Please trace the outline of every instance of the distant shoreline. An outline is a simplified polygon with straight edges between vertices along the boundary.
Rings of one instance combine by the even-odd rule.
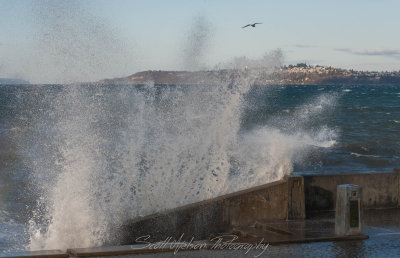
[[[303,85],[326,84],[372,84],[395,83],[400,83],[400,71],[388,72],[380,72],[358,71],[346,69],[318,66],[308,66],[304,64],[291,65],[272,70],[267,70],[257,69],[254,83],[259,85],[270,84],[279,84],[283,85],[298,84]],[[203,84],[217,82],[222,79],[226,79],[234,70],[226,70],[204,71],[197,71],[193,72],[185,71],[156,71],[152,70],[135,73],[135,74],[125,77],[101,80],[100,83],[123,84],[143,84],[151,80],[156,84]],[[254,71],[249,69],[248,72]]]
[[[26,84],[30,84],[30,82],[25,80],[20,79],[8,78],[0,78],[0,85],[17,85]]]
[[[296,64],[273,69],[262,68],[234,70],[236,69],[227,69],[204,71],[173,71],[151,70],[139,72],[126,77],[108,79],[104,79],[96,82],[81,82],[84,83],[95,84],[99,83],[104,84],[144,84],[151,81],[159,85],[190,85],[213,84],[218,84],[222,81],[230,81],[233,75],[248,74],[254,75],[253,84],[264,85],[324,85],[347,84],[400,84],[400,71],[385,72],[367,71],[357,71],[352,69],[348,69],[320,66],[310,66],[303,64]],[[30,85],[30,82],[22,79],[6,78],[0,78],[0,85]]]

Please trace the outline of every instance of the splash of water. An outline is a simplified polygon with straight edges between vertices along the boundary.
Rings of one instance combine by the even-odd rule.
[[[118,242],[117,230],[126,220],[266,183],[278,179],[291,172],[294,160],[302,159],[297,155],[312,146],[330,146],[333,137],[331,130],[320,128],[310,131],[302,127],[289,125],[302,124],[292,117],[280,126],[263,126],[244,132],[241,127],[245,96],[258,76],[272,71],[275,66],[280,66],[281,52],[277,51],[260,60],[236,59],[225,69],[216,71],[213,85],[159,87],[150,82],[143,87],[131,86],[83,85],[43,86],[31,92],[33,101],[27,109],[29,113],[27,120],[34,124],[19,137],[30,169],[31,190],[38,199],[29,224],[30,250],[97,246]],[[30,76],[38,81],[68,82],[93,80],[115,75],[115,71],[122,71],[129,52],[117,43],[122,41],[101,21],[87,13],[79,1],[55,1],[43,0],[35,3],[39,29],[37,39],[40,43]],[[186,49],[186,68],[195,70],[201,68],[211,29],[206,20],[200,16],[195,22],[188,36],[188,45]],[[309,109],[316,117],[327,105],[322,101],[319,108],[313,110],[314,102],[304,108],[298,114],[308,114]],[[310,115],[300,118],[303,124],[313,119]],[[110,73],[110,63],[120,64]]]
[[[31,177],[39,198],[29,229],[31,250],[95,246],[119,242],[115,232],[126,220],[262,184],[279,179],[292,171],[293,161],[299,158],[298,152],[304,153],[312,146],[330,147],[335,137],[331,130],[321,127],[309,132],[295,126],[286,129],[268,125],[245,131],[241,130],[241,116],[245,104],[243,96],[249,91],[257,74],[245,69],[219,72],[219,83],[215,85],[189,86],[157,86],[150,82],[143,87],[133,86],[81,85],[59,86],[52,97],[45,97],[42,101],[47,106],[36,119],[35,132],[28,142],[32,170]],[[296,120],[305,123],[331,104],[323,100],[301,107],[296,115],[289,119],[293,125]]]
[[[184,69],[193,70],[197,70],[205,66],[203,62],[207,47],[210,42],[210,38],[212,33],[212,28],[211,23],[207,20],[205,16],[200,15],[200,16],[195,17],[189,30],[186,35],[185,46],[183,52]]]
[[[65,1],[55,0],[38,0],[32,2],[33,36],[29,43],[34,51],[26,62],[25,74],[33,82],[62,83],[68,83],[94,81],[113,76],[129,74],[135,66],[132,62],[135,58],[131,48],[127,47],[128,40],[121,35],[116,28],[110,26],[106,20],[92,14],[88,10],[94,8],[90,3],[76,0]]]

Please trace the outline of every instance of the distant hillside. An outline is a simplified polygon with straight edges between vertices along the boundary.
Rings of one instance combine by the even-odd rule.
[[[20,79],[4,78],[0,78],[0,84],[14,84],[12,85],[17,84],[31,84],[29,83],[31,82]]]
[[[198,71],[194,72],[182,71],[149,71],[139,72],[130,76],[121,78],[109,79],[102,80],[101,82],[106,83],[129,84],[143,84],[149,81],[153,81],[157,84],[186,84],[184,85],[211,83],[221,81],[222,77],[227,75],[229,71],[227,70],[218,70],[216,71]]]
[[[400,83],[400,71],[392,72],[375,72],[357,71],[337,68],[318,66],[308,66],[304,64],[299,64],[294,66],[293,65],[282,67],[273,71],[267,71],[259,70],[251,74],[256,74],[255,83],[260,85],[267,84],[358,84]],[[199,71],[195,72],[179,71],[146,71],[137,73],[127,77],[111,79],[107,79],[100,81],[103,83],[128,84],[143,84],[149,81],[153,81],[157,84],[193,84],[216,83],[222,79],[226,79],[233,75],[232,70],[217,70],[213,71]],[[244,70],[243,73],[249,72],[248,70]]]

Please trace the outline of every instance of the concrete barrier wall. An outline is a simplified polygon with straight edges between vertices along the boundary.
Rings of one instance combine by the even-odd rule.
[[[122,236],[121,244],[133,244],[138,237],[149,235],[151,241],[159,241],[171,237],[176,240],[184,233],[183,240],[189,240],[193,236],[197,239],[206,239],[212,234],[228,232],[234,227],[247,226],[261,220],[304,219],[309,214],[320,211],[333,211],[336,200],[336,187],[340,184],[355,184],[363,187],[363,202],[364,208],[390,208],[399,207],[400,201],[400,170],[397,169],[392,173],[337,175],[295,176],[287,177],[282,180],[208,200],[188,205],[127,222],[117,235]]]
[[[364,208],[392,208],[399,207],[400,170],[395,169],[393,173],[356,174],[342,175],[326,175],[304,176],[304,185],[306,208],[307,214],[317,211],[326,211],[335,209],[336,195],[336,186],[342,184],[353,184],[360,185],[363,189],[363,202]]]
[[[150,235],[152,241],[161,240],[165,240],[168,236],[177,239],[184,233],[184,239],[190,239],[193,235],[197,239],[206,239],[212,234],[223,232],[228,232],[232,227],[247,226],[259,220],[278,220],[286,219],[290,217],[299,218],[305,218],[304,204],[303,177],[292,177],[282,180],[253,188],[185,206],[164,212],[141,218],[127,223],[124,227],[122,244],[132,244],[140,236]]]

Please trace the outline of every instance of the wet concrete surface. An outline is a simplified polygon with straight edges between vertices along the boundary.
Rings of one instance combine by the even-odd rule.
[[[364,215],[364,233],[369,235],[369,239],[361,240],[337,239],[329,242],[329,237],[334,237],[334,212],[320,213],[314,215],[305,220],[279,221],[262,221],[252,227],[236,229],[222,240],[227,241],[232,240],[233,233],[240,236],[234,241],[235,245],[216,245],[216,240],[220,236],[213,236],[215,241],[198,241],[199,244],[207,242],[207,246],[188,251],[168,248],[154,250],[153,254],[148,252],[150,248],[145,248],[147,244],[131,246],[105,247],[76,249],[76,253],[70,252],[70,257],[78,256],[91,257],[113,257],[118,258],[139,257],[143,258],[154,257],[248,257],[392,257],[400,257],[400,209],[387,209],[383,210],[365,210]],[[294,239],[310,240],[306,243],[287,243]],[[37,253],[23,254],[32,257],[39,257]],[[264,242],[260,242],[260,236],[264,238]],[[240,243],[247,243],[247,245],[240,245]],[[136,254],[132,254],[133,247]]]
[[[234,250],[213,250],[183,251],[153,254],[145,254],[125,256],[114,256],[117,257],[181,257],[264,257],[392,257],[400,257],[400,209],[386,209],[384,210],[366,210],[364,214],[364,233],[369,235],[369,239],[352,241],[340,241],[285,244],[270,245],[263,249],[254,249],[249,251],[248,249]],[[324,213],[322,214],[316,214],[305,222],[287,223],[288,227],[292,229],[298,227],[303,227],[295,224],[307,223],[307,232],[308,236],[317,236],[321,233],[332,234],[332,226],[334,223],[334,213]]]

